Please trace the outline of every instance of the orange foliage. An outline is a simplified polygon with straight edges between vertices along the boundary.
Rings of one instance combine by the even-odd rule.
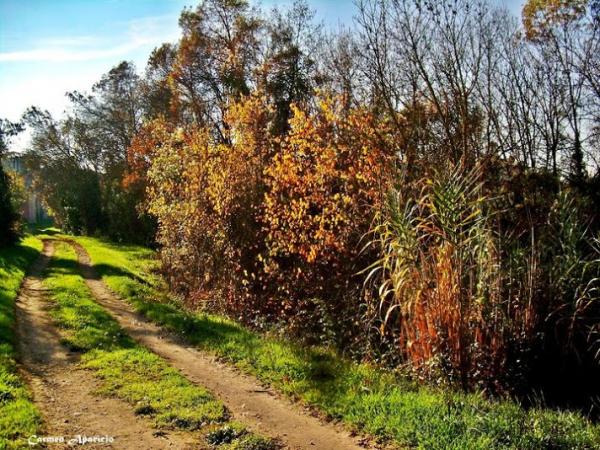
[[[178,129],[164,135],[161,146],[154,148],[149,173],[149,210],[159,221],[158,241],[162,246],[162,256],[171,284],[180,291],[195,292],[218,289],[230,295],[244,285],[244,278],[253,267],[255,254],[259,249],[257,235],[262,230],[256,219],[263,192],[263,168],[269,155],[270,147],[267,131],[270,111],[260,95],[245,98],[230,107],[225,121],[230,134],[227,144],[216,141],[207,128]]]
[[[549,35],[549,30],[554,26],[560,26],[580,19],[585,13],[589,0],[528,0],[523,7],[522,16],[524,29],[528,39],[533,41],[546,39]]]
[[[127,150],[127,164],[128,170],[122,181],[124,188],[131,188],[135,186],[145,186],[147,173],[151,165],[153,152],[166,140],[173,127],[174,126],[168,124],[162,119],[156,119],[145,124],[133,138],[131,143]]]
[[[339,295],[334,288],[347,284],[358,270],[357,259],[362,235],[366,233],[377,209],[389,185],[394,165],[391,141],[394,136],[388,123],[375,117],[365,109],[342,110],[342,101],[330,98],[321,98],[315,112],[311,113],[293,107],[289,134],[282,140],[280,149],[267,170],[268,191],[265,197],[264,216],[269,254],[266,269],[274,278],[285,299],[298,300],[315,297],[329,303],[331,309],[338,308],[333,299]],[[346,292],[351,296],[355,294],[351,288]],[[291,304],[283,308],[294,308]]]
[[[394,164],[391,126],[365,109],[343,110],[341,101],[322,97],[315,112],[309,112],[294,108],[288,136],[277,140],[270,132],[274,114],[263,96],[256,94],[229,105],[224,118],[228,134],[224,141],[203,127],[173,130],[157,121],[148,136],[142,135],[131,148],[150,146],[131,155],[131,163],[142,167],[149,162],[148,179],[149,210],[159,221],[158,237],[168,279],[176,290],[197,295],[211,290],[226,311],[253,316],[257,310],[281,318],[302,315],[310,306],[294,308],[308,299],[320,299],[329,310],[339,309],[341,301],[352,305],[355,318],[360,279],[351,282],[352,276],[365,264],[359,260],[360,238],[369,229],[373,216],[389,186]],[[339,290],[340,283],[347,286],[346,290]],[[354,297],[348,302],[346,295]]]

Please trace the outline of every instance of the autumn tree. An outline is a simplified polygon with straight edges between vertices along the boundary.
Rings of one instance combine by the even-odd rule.
[[[278,314],[298,319],[302,317],[301,312],[309,313],[341,316],[350,321],[356,317],[359,300],[353,275],[360,270],[360,240],[369,227],[374,213],[388,188],[394,168],[394,135],[389,122],[375,117],[367,109],[355,108],[345,114],[342,101],[324,96],[319,101],[317,110],[312,113],[295,107],[290,122],[290,130],[267,170],[268,188],[264,203],[264,220],[267,231],[268,259],[265,270],[271,277],[270,285],[277,286],[280,301]]]
[[[522,15],[523,19],[523,25],[528,39],[533,40],[544,40],[550,38],[551,29],[556,26],[563,26],[578,20],[585,14],[589,0],[528,0],[523,7]]]
[[[229,108],[224,119],[228,134],[225,143],[215,138],[210,127],[170,128],[163,122],[155,122],[144,140],[143,145],[151,145],[148,174],[148,189],[149,211],[156,216],[159,224],[158,242],[162,245],[161,253],[172,286],[197,298],[213,290],[221,292],[224,299],[232,299],[233,294],[242,294],[251,279],[256,277],[257,256],[262,251],[259,212],[265,189],[264,170],[272,153],[269,129],[272,113],[262,96],[258,94],[242,98]],[[220,307],[234,307],[233,303],[224,305]]]

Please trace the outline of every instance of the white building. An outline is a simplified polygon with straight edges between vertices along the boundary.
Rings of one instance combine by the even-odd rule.
[[[22,208],[22,213],[25,219],[29,223],[39,223],[44,222],[50,219],[49,215],[43,206],[39,195],[33,188],[32,177],[27,171],[23,159],[20,155],[13,153],[8,153],[3,160],[2,163],[5,168],[10,171],[14,171],[24,178],[27,197],[26,201]]]

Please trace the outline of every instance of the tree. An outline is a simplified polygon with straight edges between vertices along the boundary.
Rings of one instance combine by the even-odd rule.
[[[270,100],[275,107],[276,115],[273,127],[273,132],[278,135],[285,134],[288,130],[288,122],[291,116],[291,107],[293,103],[299,105],[311,98],[313,89],[317,86],[316,73],[317,61],[315,57],[322,43],[321,28],[313,23],[314,13],[305,1],[296,0],[290,9],[283,12],[275,8],[267,25],[268,32],[267,55],[261,69],[264,80],[264,88]]]
[[[0,122],[0,247],[14,243],[20,235],[20,215],[13,199],[13,195],[11,186],[12,184],[9,175],[3,168],[2,161],[8,149],[10,138],[22,131],[22,124],[18,123],[13,123],[7,120],[1,119]]]
[[[69,111],[61,120],[56,120],[47,112],[32,108],[25,113],[25,121],[33,129],[33,138],[28,154],[29,164],[46,202],[54,212],[58,222],[66,228],[78,232],[90,232],[100,231],[114,239],[150,243],[154,232],[154,227],[150,218],[139,211],[138,204],[143,202],[143,190],[124,187],[123,180],[129,171],[127,153],[133,139],[141,129],[144,117],[154,114],[159,101],[156,97],[151,101],[145,97],[140,78],[131,63],[121,62],[107,73],[93,86],[91,94],[76,92],[67,93],[72,105]],[[60,176],[68,170],[73,174],[73,180]]]
[[[314,113],[294,106],[289,131],[267,169],[267,190],[263,205],[268,253],[265,270],[271,281],[267,284],[278,289],[273,293],[278,309],[277,314],[285,316],[293,323],[305,313],[343,318],[351,322],[359,313],[355,297],[359,288],[353,282],[353,276],[361,265],[360,242],[390,185],[396,162],[394,150],[402,138],[395,134],[389,120],[383,120],[362,107],[345,111],[344,100],[321,97]],[[310,326],[320,332],[318,323],[314,323]]]
[[[370,1],[359,1],[359,21],[362,49],[364,56],[363,69],[370,84],[372,101],[377,108],[387,110],[389,117],[396,117],[405,110],[413,112],[410,116],[414,124],[411,140],[418,155],[405,158],[411,162],[428,161],[432,157],[443,160],[448,159],[455,161],[466,158],[472,161],[495,150],[497,143],[482,137],[487,129],[486,105],[481,102],[480,93],[488,91],[495,81],[485,73],[486,63],[491,69],[501,53],[496,42],[507,39],[503,22],[504,14],[484,3],[461,0],[397,1],[388,2]],[[397,128],[405,128],[405,122],[397,121]],[[417,115],[416,112],[428,112],[426,116]]]
[[[563,26],[578,20],[585,14],[589,0],[529,0],[524,4],[522,12],[523,24],[526,33],[526,37],[530,40],[544,40],[550,38],[551,28],[558,26]]]
[[[541,56],[557,65],[563,97],[565,118],[568,131],[566,135],[569,144],[566,168],[569,178],[575,185],[582,186],[587,177],[586,158],[593,157],[586,146],[592,136],[587,132],[594,129],[594,123],[598,123],[597,103],[600,98],[597,83],[598,68],[599,32],[597,17],[597,2],[586,0],[567,1],[563,0],[529,0],[524,4],[522,18],[526,37],[543,56]]]
[[[232,293],[242,294],[248,284],[246,279],[256,272],[257,256],[262,250],[262,229],[259,213],[265,189],[264,170],[270,157],[272,144],[268,130],[273,115],[263,96],[257,94],[247,97],[242,97],[228,108],[224,121],[228,134],[224,143],[214,139],[210,127],[173,128],[167,121],[154,121],[135,144],[131,157],[137,161],[147,183],[148,209],[157,219],[159,226],[157,239],[160,244],[163,263],[168,269],[170,285],[176,290],[197,296],[212,289],[222,292],[224,299],[232,299]]]
[[[254,70],[257,65],[259,50],[259,34],[262,23],[256,11],[250,8],[245,0],[206,0],[201,2],[195,10],[186,9],[182,12],[179,22],[182,32],[170,75],[171,86],[175,108],[180,111],[181,119],[199,126],[209,126],[217,139],[226,140],[227,131],[224,120],[227,101],[236,99],[249,93]]]
[[[170,75],[176,58],[177,50],[175,46],[167,43],[155,48],[150,55],[145,71],[145,75],[141,81],[140,91],[144,104],[145,115],[147,119],[152,119],[160,117],[168,117],[177,118],[177,112],[174,102],[174,96],[169,84]]]

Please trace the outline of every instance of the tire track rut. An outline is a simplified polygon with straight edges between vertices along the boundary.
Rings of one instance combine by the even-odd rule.
[[[139,343],[165,359],[174,367],[180,370],[188,379],[205,387],[222,400],[234,416],[259,433],[277,438],[289,448],[296,450],[360,450],[365,448],[356,437],[351,436],[347,431],[330,423],[325,423],[285,399],[281,398],[271,390],[258,383],[256,379],[242,374],[205,353],[182,343],[181,339],[152,323],[134,311],[133,307],[121,299],[106,286],[95,271],[88,253],[79,243],[68,240],[76,251],[83,275],[96,300],[114,316],[124,330]]]
[[[99,386],[90,371],[78,368],[79,354],[70,352],[61,344],[60,335],[49,314],[50,303],[42,281],[43,274],[54,251],[53,241],[45,241],[42,253],[30,269],[29,275],[25,278],[16,301],[16,317],[17,347],[20,358],[20,369],[32,390],[35,402],[42,412],[45,430],[40,436],[64,436],[66,444],[48,444],[49,449],[74,448],[66,443],[77,436],[109,436],[115,439],[111,445],[88,443],[81,447],[87,449],[103,449],[107,448],[156,450],[163,449],[199,449],[198,439],[189,434],[174,432],[157,432],[149,420],[136,416],[129,405],[117,399],[102,397],[92,394]]]

